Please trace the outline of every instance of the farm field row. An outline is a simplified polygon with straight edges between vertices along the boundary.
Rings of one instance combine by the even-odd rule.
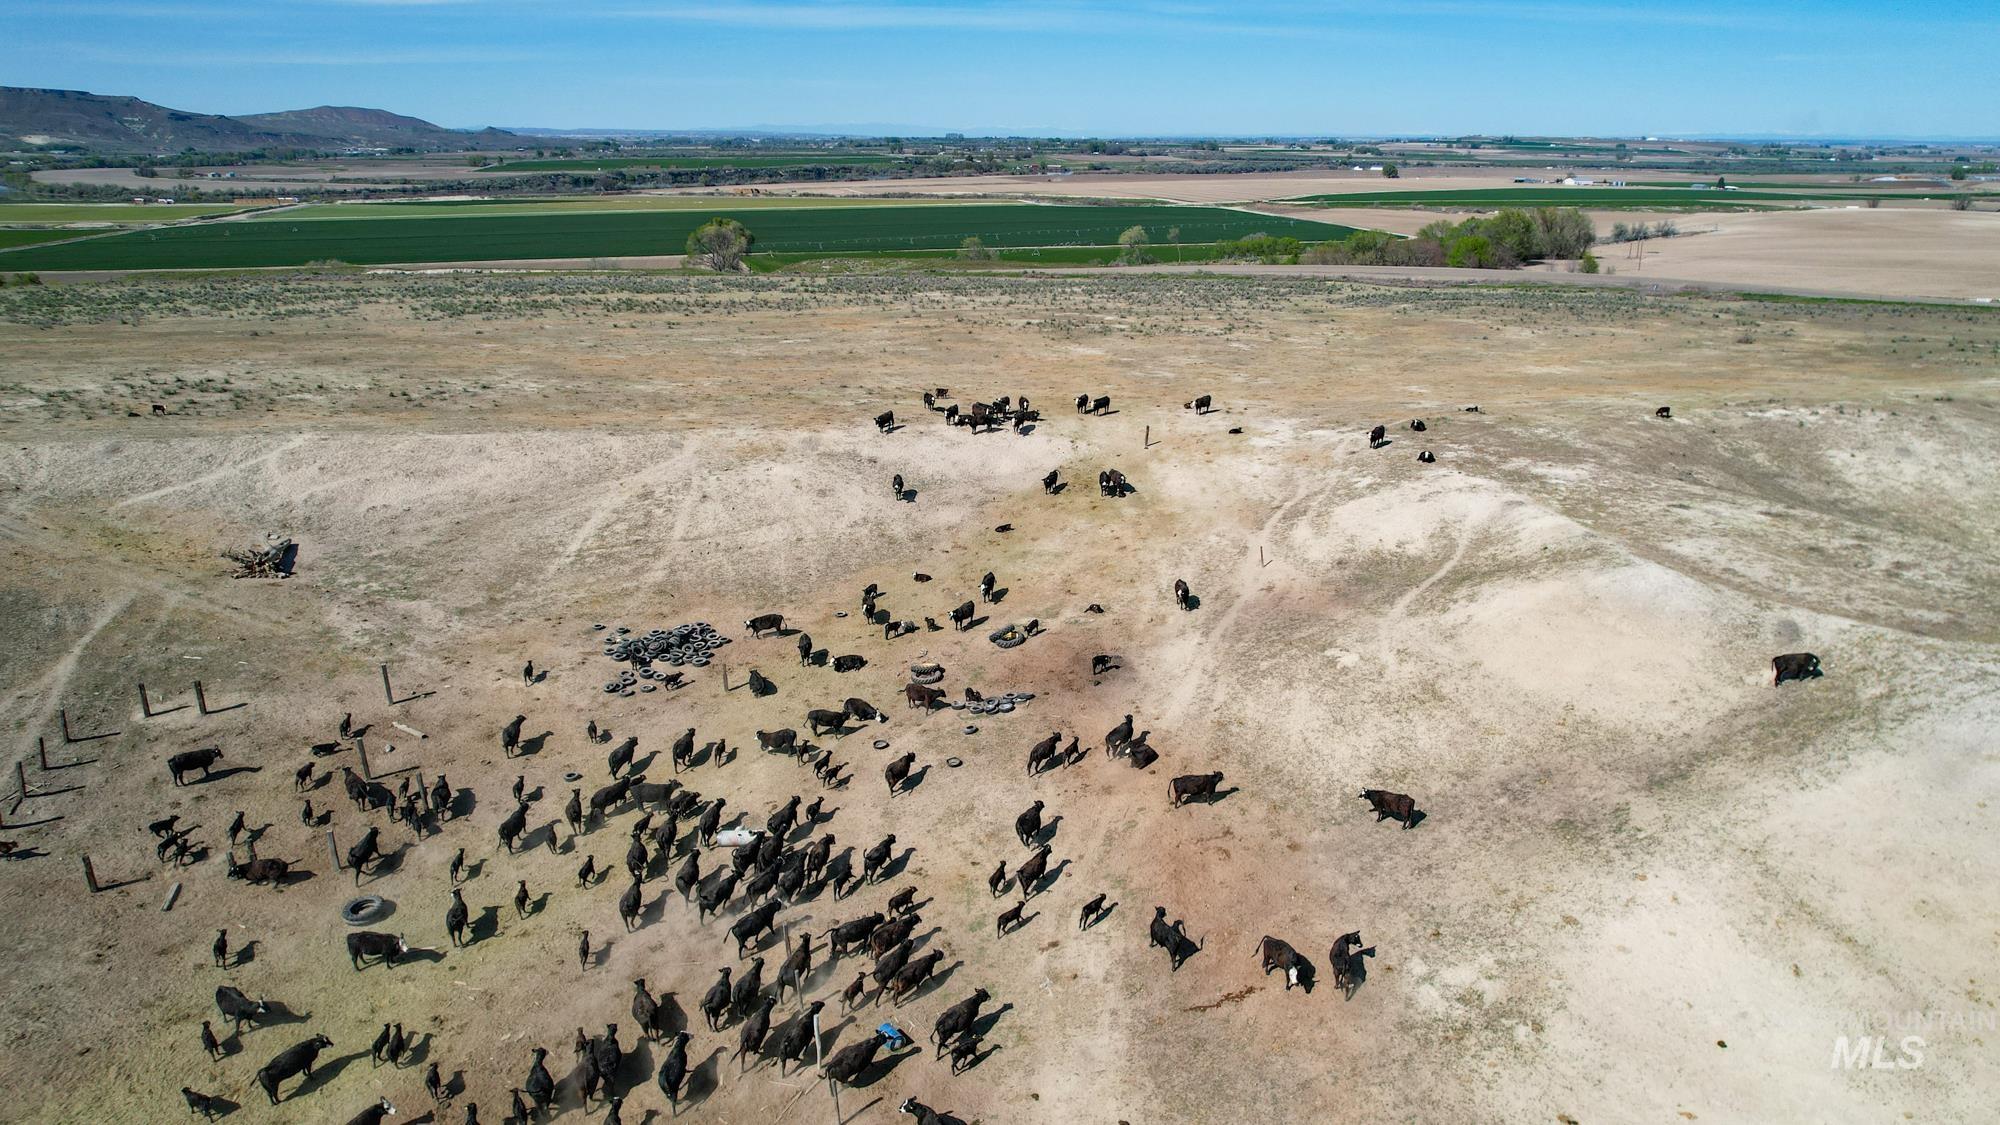
[[[62,229],[10,229],[0,228],[0,250],[77,237],[84,232]]]
[[[549,213],[679,211],[814,209],[893,206],[978,205],[970,202],[945,198],[831,197],[764,196],[726,197],[687,195],[620,195],[564,198],[537,197],[368,203],[346,202],[313,205],[251,220],[271,222],[401,218],[434,218],[480,216],[514,216]],[[995,200],[993,205],[1018,205],[1012,200]]]
[[[0,223],[42,223],[51,224],[95,222],[141,224],[230,213],[246,209],[242,204],[149,204],[113,203],[104,204],[82,203],[0,203]]]
[[[1597,208],[1668,208],[1693,207],[1708,210],[1724,207],[1798,205],[1816,199],[1863,200],[1869,199],[1900,200],[1947,199],[1950,193],[1936,193],[1825,191],[1803,186],[1801,191],[1785,192],[1751,190],[1725,191],[1662,188],[1518,187],[1440,190],[1407,190],[1305,196],[1286,201],[1327,206],[1383,206],[1406,205],[1437,206],[1573,206]]]
[[[703,154],[626,157],[534,159],[507,162],[487,167],[486,171],[531,172],[603,171],[640,168],[686,169],[717,168],[762,168],[828,166],[881,166],[906,161],[909,157],[880,153],[809,152],[763,155]]]
[[[757,250],[778,253],[866,253],[889,250],[951,249],[973,235],[993,247],[1100,246],[1116,243],[1121,232],[1134,225],[1145,227],[1154,241],[1164,242],[1172,229],[1183,243],[1206,243],[1264,233],[1317,241],[1347,237],[1355,228],[1282,216],[1191,206],[934,206],[888,206],[826,210],[598,212],[504,216],[275,221],[208,224],[137,231],[56,246],[0,252],[0,269],[115,270],[282,267],[329,260],[360,264],[663,255],[682,253],[688,234],[713,215],[737,219],[754,232]]]

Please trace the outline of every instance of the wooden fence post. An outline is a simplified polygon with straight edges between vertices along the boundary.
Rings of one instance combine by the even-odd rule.
[[[99,891],[100,887],[96,878],[91,858],[86,854],[81,857],[82,866],[87,887],[90,892],[95,893]]]

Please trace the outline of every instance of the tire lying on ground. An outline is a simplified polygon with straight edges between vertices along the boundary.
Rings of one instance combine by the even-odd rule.
[[[1028,635],[1017,626],[1010,624],[990,634],[988,639],[998,647],[1005,649],[1016,647],[1026,641]]]

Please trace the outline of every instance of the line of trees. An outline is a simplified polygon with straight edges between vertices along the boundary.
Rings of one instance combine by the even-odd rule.
[[[1361,231],[1343,241],[1318,245],[1302,255],[1302,260],[1316,264],[1344,264],[1463,267],[1507,270],[1538,259],[1579,259],[1596,240],[1592,222],[1577,208],[1508,209],[1489,216],[1469,218],[1457,223],[1442,219],[1425,226],[1413,238],[1403,239],[1384,232]]]

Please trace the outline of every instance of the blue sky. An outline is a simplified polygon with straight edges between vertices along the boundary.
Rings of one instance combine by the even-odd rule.
[[[0,0],[0,83],[130,94],[178,108],[236,114],[330,104],[384,107],[450,125],[675,128],[865,124],[1080,134],[1380,134],[1425,133],[1992,136],[2000,133],[2000,6],[1908,0],[1632,0],[1353,0],[1220,3],[1201,0],[464,0]]]

